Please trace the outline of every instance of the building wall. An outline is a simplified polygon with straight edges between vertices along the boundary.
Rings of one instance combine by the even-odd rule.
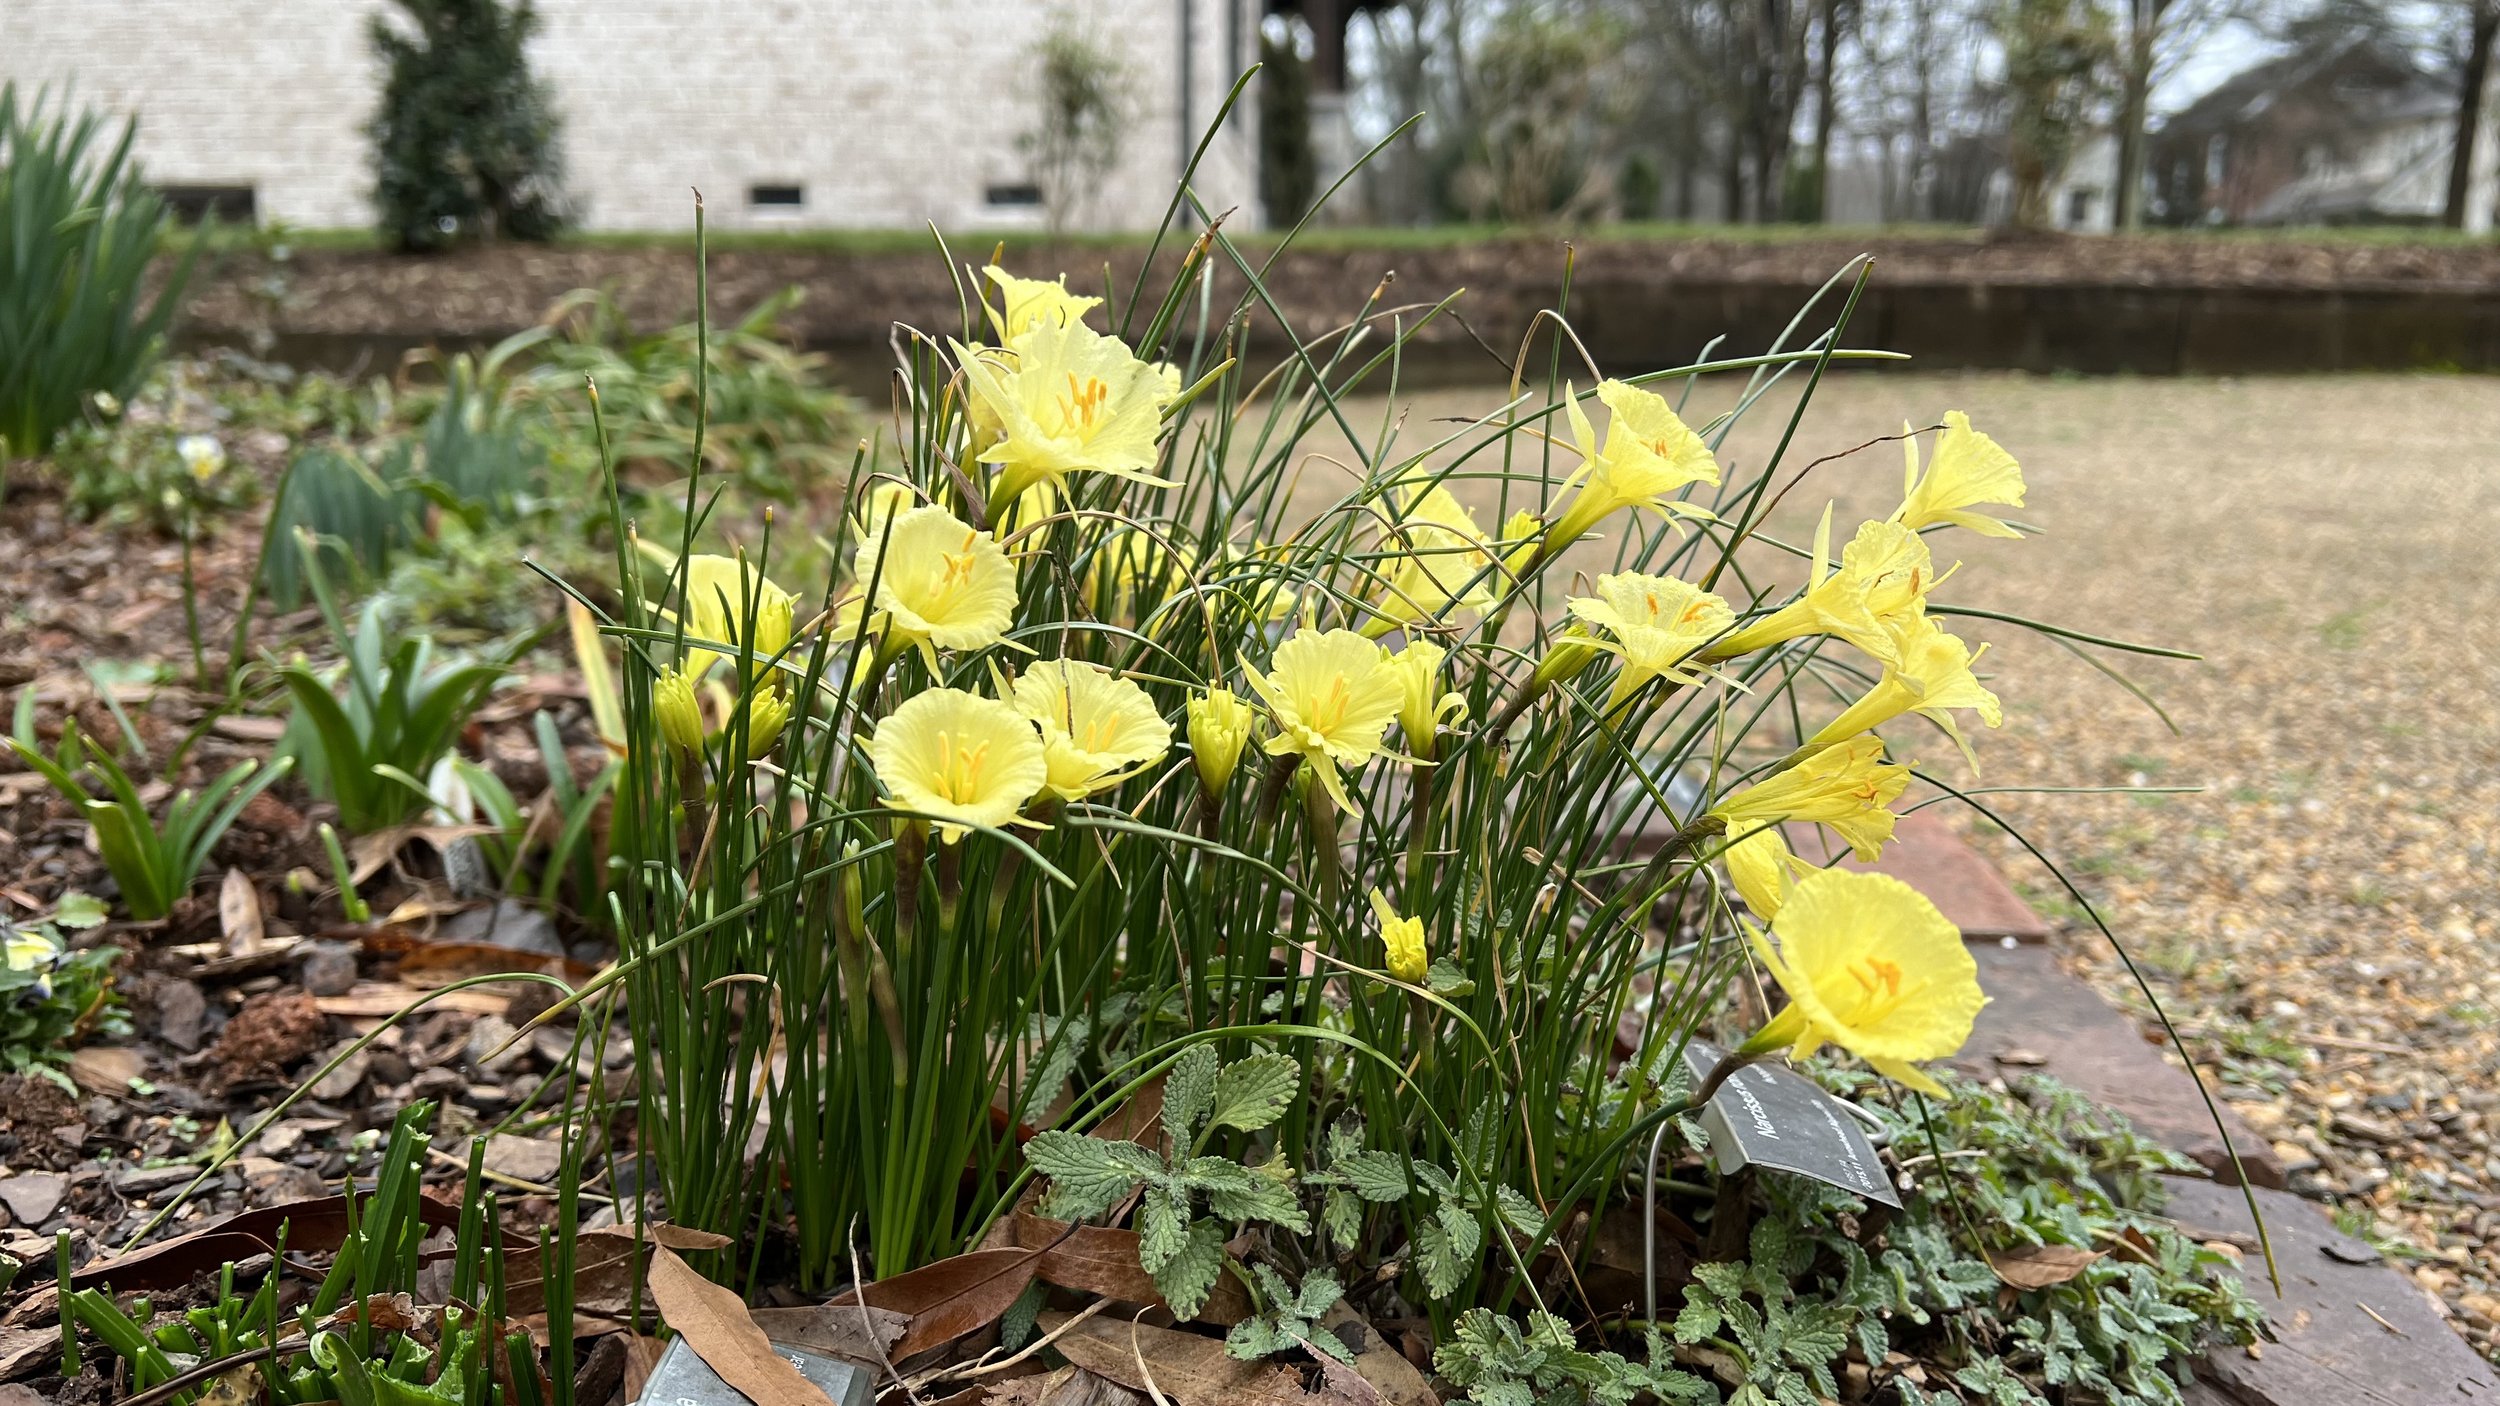
[[[1013,228],[1042,223],[1037,208],[989,204],[990,189],[1031,183],[1017,143],[1034,110],[1031,52],[1056,9],[1071,10],[1125,52],[1137,106],[1117,171],[1074,222],[1094,229],[1147,227],[1160,218],[1184,159],[1183,120],[1192,144],[1257,48],[1252,0],[1070,0],[1056,7],[1031,0],[755,0],[731,8],[695,0],[542,0],[532,63],[557,92],[569,189],[591,230],[682,230],[691,222],[689,187],[704,190],[710,222],[724,228],[869,227]],[[157,184],[253,186],[261,219],[315,228],[370,224],[370,158],[365,135],[380,75],[365,38],[369,17],[392,8],[377,0],[12,0],[0,4],[0,81],[71,88],[83,103],[141,118],[137,155]],[[1253,120],[1245,105],[1210,152],[1197,184],[1211,209],[1239,208],[1235,228],[1256,223]],[[749,190],[757,184],[803,186],[802,207],[750,207]],[[1190,16],[1189,92],[1181,92],[1183,10]]]

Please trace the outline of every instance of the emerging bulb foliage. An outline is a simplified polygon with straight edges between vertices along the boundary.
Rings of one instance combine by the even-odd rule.
[[[1429,972],[1429,959],[1423,922],[1418,918],[1401,916],[1380,889],[1370,890],[1369,901],[1379,925],[1389,975],[1409,984],[1423,984]]]
[[[1943,418],[1943,426],[1925,472],[1921,477],[1915,437],[1905,437],[1904,502],[1892,519],[1912,531],[1935,525],[1955,525],[1985,536],[2020,539],[2024,534],[1996,517],[1971,510],[1979,505],[2025,506],[2026,484],[2017,461],[1990,437],[1974,429],[1964,411],[1949,411]]]
[[[1172,731],[1140,686],[1091,663],[1061,659],[1036,663],[1014,682],[1014,703],[1018,711],[1038,725],[1044,741],[1047,773],[1042,793],[1054,800],[1074,801],[1111,787],[1167,755]]]
[[[1189,698],[1186,705],[1186,727],[1193,763],[1206,796],[1219,797],[1224,793],[1252,736],[1255,714],[1249,704],[1225,688],[1211,687]]]
[[[1892,835],[1897,818],[1888,808],[1908,785],[1909,768],[1885,762],[1882,740],[1868,733],[1824,749],[1721,801],[1708,814],[1724,822],[1727,835],[1741,837],[1759,826],[1792,820],[1825,824],[1845,839],[1859,859],[1874,860]]]
[[[1044,742],[1035,724],[1009,704],[958,689],[929,689],[906,700],[878,725],[867,750],[878,778],[896,808],[930,819],[943,842],[958,842],[969,827],[999,828],[1016,819],[1049,778]]]
[[[1749,929],[1748,936],[1757,954],[1789,997],[1789,1005],[1742,1046],[1740,1053],[1759,1054],[1786,1047],[1792,1060],[1805,1057],[1827,1042],[1841,1046],[1896,1082],[1939,1097],[1946,1091],[1913,1062],[1950,1057],[1962,1048],[1986,999],[1977,981],[1977,967],[1958,929],[1920,893],[1891,876],[1841,870],[1819,870],[1796,883],[1779,907],[1769,935]]]

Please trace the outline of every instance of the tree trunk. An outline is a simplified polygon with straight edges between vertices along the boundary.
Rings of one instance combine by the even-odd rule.
[[[2122,74],[2122,89],[2117,131],[2118,147],[2112,199],[2112,227],[2123,232],[2142,225],[2142,194],[2147,122],[2155,43],[2161,18],[2171,0],[2129,0],[2128,48]]]
[[[2474,146],[2482,116],[2482,101],[2496,34],[2500,34],[2500,0],[2476,0],[2470,15],[2469,47],[2460,79],[2460,94],[2443,220],[2449,228],[2461,228],[2465,225],[2472,178]]]
[[[1819,49],[1816,71],[1816,114],[1812,140],[1813,182],[1809,194],[1812,209],[1800,212],[1813,223],[1830,222],[1830,149],[1834,120],[1835,67],[1841,0],[1817,0]]]

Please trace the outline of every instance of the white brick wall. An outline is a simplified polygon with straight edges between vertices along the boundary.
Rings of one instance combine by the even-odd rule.
[[[984,188],[1028,179],[1016,138],[1032,121],[1031,50],[1053,11],[1039,0],[746,0],[539,0],[542,25],[532,62],[558,93],[569,187],[592,230],[683,230],[690,224],[689,186],[703,189],[711,221],[720,228],[873,227],[1009,228],[1039,222],[1036,211],[988,207]],[[0,0],[0,80],[71,87],[81,102],[141,118],[138,153],[150,179],[163,184],[253,186],[262,218],[307,227],[355,227],[371,222],[368,121],[379,81],[364,29],[382,0]],[[1101,35],[1126,47],[1139,103],[1118,170],[1085,222],[1105,228],[1148,227],[1160,217],[1181,164],[1180,7],[1192,9],[1190,123],[1203,128],[1256,48],[1254,0],[1066,0]],[[1255,221],[1253,117],[1245,103],[1201,169],[1201,198],[1245,228]],[[750,210],[752,184],[802,184],[803,210]]]

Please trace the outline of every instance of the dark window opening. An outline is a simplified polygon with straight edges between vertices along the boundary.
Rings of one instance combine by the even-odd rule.
[[[1034,207],[1042,204],[1042,193],[1038,185],[1029,182],[1013,184],[991,184],[985,188],[985,204],[994,207]]]
[[[167,185],[156,188],[158,196],[179,222],[196,225],[212,215],[219,223],[250,225],[256,224],[256,188],[246,185]]]
[[[796,184],[758,184],[750,187],[750,205],[756,207],[796,208],[804,206],[804,187]]]

